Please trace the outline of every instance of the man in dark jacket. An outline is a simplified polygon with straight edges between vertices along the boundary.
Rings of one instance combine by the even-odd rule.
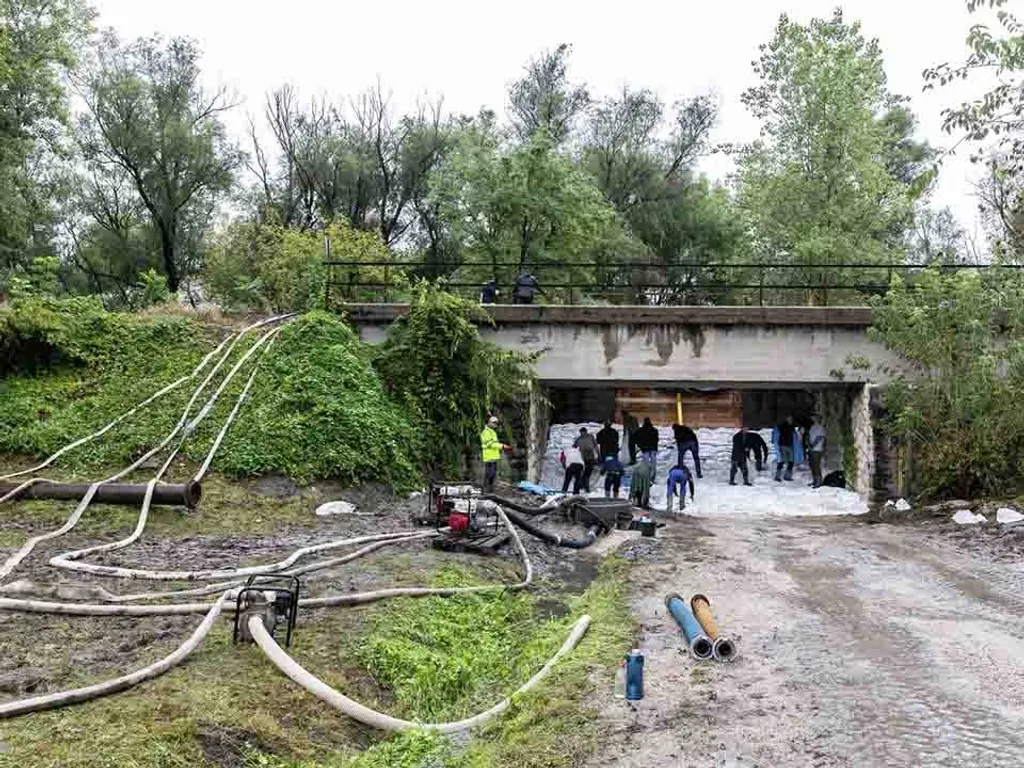
[[[657,430],[653,425],[650,418],[645,418],[642,426],[636,431],[636,443],[638,448],[643,455],[644,459],[650,463],[652,468],[652,482],[656,481],[657,450],[658,452],[659,435]]]
[[[530,271],[524,271],[516,280],[513,292],[513,303],[527,305],[532,304],[536,294],[545,295],[540,286],[538,281]]]
[[[624,432],[629,450],[631,466],[636,464],[637,446],[635,436],[639,428],[639,424],[635,416],[627,411],[623,411],[622,416]]]
[[[611,421],[604,421],[604,427],[597,433],[596,438],[600,451],[600,456],[604,457],[613,456],[618,456],[620,441],[618,432],[612,426]]]
[[[496,282],[493,278],[489,280],[482,286],[479,300],[481,305],[494,304],[499,293]]]
[[[689,486],[691,502],[694,500],[695,488],[693,477],[688,468],[680,462],[670,470],[667,484],[666,509],[667,513],[673,511],[673,498],[678,495],[679,499],[679,511],[683,511],[685,507],[686,486]]]
[[[737,470],[741,471],[744,481],[744,485],[751,486],[752,484],[749,479],[746,454],[746,441],[748,433],[745,427],[741,426],[740,431],[733,436],[731,456],[730,485],[736,485],[736,476]]]
[[[604,459],[601,470],[601,474],[605,476],[604,488],[605,492],[605,498],[613,498],[617,499],[620,491],[622,478],[625,472],[623,465],[616,454],[610,454]]]
[[[594,436],[587,431],[584,426],[580,431],[579,435],[572,445],[580,450],[584,463],[584,470],[582,478],[582,484],[585,492],[590,492],[590,481],[594,468],[597,463],[599,457],[598,450],[598,444]]]
[[[699,453],[699,445],[696,433],[686,425],[674,424],[673,429],[678,451],[678,465],[683,466],[685,453],[689,451],[693,458],[695,471],[697,478],[702,478],[701,467]]]
[[[760,473],[767,465],[769,453],[767,444],[763,438],[756,432],[752,431],[746,431],[746,442],[747,458],[752,451],[755,460],[756,470]]]

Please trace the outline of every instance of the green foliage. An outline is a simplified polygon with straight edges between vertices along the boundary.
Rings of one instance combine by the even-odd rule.
[[[463,255],[468,265],[457,272],[457,279],[479,284],[494,276],[502,285],[510,285],[521,271],[529,267],[549,283],[569,283],[584,287],[595,280],[593,269],[587,266],[559,267],[558,263],[593,264],[602,245],[624,236],[622,225],[589,174],[582,172],[569,158],[555,151],[552,141],[541,131],[524,144],[508,149],[502,148],[493,130],[486,124],[465,130],[454,152],[432,179],[432,194],[456,238],[464,244]]]
[[[772,43],[762,47],[762,56],[754,67],[762,82],[743,96],[754,115],[763,120],[763,140],[747,148],[741,156],[738,178],[739,201],[754,235],[757,258],[768,265],[780,262],[793,265],[891,262],[901,260],[915,197],[923,191],[914,176],[915,150],[907,135],[914,123],[898,100],[887,92],[881,52],[877,41],[865,39],[858,23],[847,23],[838,9],[831,19],[814,19],[807,27],[781,17]],[[872,283],[867,273],[846,274],[842,269],[781,269],[767,281],[806,286],[805,298],[811,303],[833,303],[850,298],[817,286],[833,283]]]
[[[489,414],[500,412],[509,414],[518,406],[527,391],[532,372],[529,359],[517,353],[507,352],[481,340],[475,322],[488,322],[489,318],[472,303],[444,293],[425,282],[414,287],[409,315],[394,323],[374,363],[389,391],[419,417],[418,422],[423,425],[423,463],[432,470],[460,473],[465,455],[479,451],[479,434]]]
[[[159,238],[163,267],[169,290],[176,293],[183,279],[198,268],[199,252],[195,228],[206,229],[220,194],[228,190],[242,158],[228,137],[219,114],[229,106],[224,92],[210,94],[202,87],[199,63],[200,53],[193,40],[183,39],[142,38],[125,47],[111,32],[106,34],[97,53],[97,65],[86,79],[86,101],[89,113],[81,127],[81,142],[87,159],[97,173],[114,176],[132,187]]]
[[[349,484],[373,480],[407,491],[417,486],[420,475],[415,462],[421,445],[411,419],[388,397],[369,360],[368,354],[354,332],[335,316],[318,311],[299,318],[283,330],[264,363],[247,405],[223,445],[216,467],[231,475],[254,475],[280,471],[300,481],[333,477]]]
[[[986,285],[976,272],[947,275],[931,269],[909,285],[897,279],[887,297],[876,304],[872,334],[901,356],[906,369],[891,382],[886,397],[891,434],[911,445],[921,489],[925,496],[954,495],[962,499],[981,494],[1006,494],[1021,489],[1024,472],[1019,456],[1024,448],[1024,414],[1019,407],[1024,388],[1024,330],[1020,313],[1022,286],[1016,278],[1006,277],[994,286]]]
[[[406,415],[387,397],[365,350],[352,330],[334,316],[316,312],[298,319],[283,330],[265,357],[248,401],[223,444],[213,467],[234,476],[282,472],[300,481],[333,477],[347,483],[378,481],[406,490],[418,483],[416,432]],[[191,320],[107,312],[97,299],[32,299],[0,311],[0,364],[7,375],[0,387],[0,451],[40,456],[97,429],[161,388],[191,371],[220,334]],[[192,388],[186,385],[105,435],[102,439],[61,459],[61,465],[75,470],[122,466],[161,440],[178,418]],[[185,456],[201,460],[246,379],[243,371],[222,396],[212,414],[185,445]],[[223,371],[244,355],[249,343],[241,343]]]
[[[311,310],[324,307],[327,274],[324,239],[330,238],[332,260],[348,262],[388,262],[391,255],[375,234],[358,231],[338,222],[322,230],[297,230],[278,225],[252,222],[236,222],[217,235],[207,256],[205,278],[211,298],[232,309],[244,308],[275,312]],[[383,267],[369,266],[336,271],[334,278],[344,283],[366,282],[383,283],[389,279],[396,280],[396,273]],[[361,289],[355,286],[340,285],[334,288],[335,294],[353,301],[359,298]]]
[[[0,5],[0,289],[4,284],[11,268],[25,264],[39,250],[41,234],[37,229],[50,223],[53,217],[47,194],[45,173],[49,160],[60,147],[60,133],[67,120],[66,75],[77,59],[81,42],[90,30],[93,13],[82,0],[1,0]]]
[[[466,595],[455,598],[433,598],[395,602],[375,620],[373,628],[359,652],[359,660],[371,673],[379,685],[393,692],[402,716],[426,722],[436,722],[460,719],[494,703],[497,692],[513,687],[518,665],[509,661],[519,658],[522,648],[523,628],[531,618],[531,599],[523,593],[504,592],[499,594]],[[453,567],[441,571],[432,583],[436,587],[468,586],[466,573]]]

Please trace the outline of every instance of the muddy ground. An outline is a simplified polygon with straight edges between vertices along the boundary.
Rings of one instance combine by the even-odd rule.
[[[211,496],[196,513],[176,508],[154,509],[150,526],[166,530],[149,530],[126,549],[91,556],[87,562],[122,567],[164,569],[230,568],[280,561],[299,548],[341,538],[399,531],[430,530],[410,523],[412,514],[425,506],[425,495],[397,498],[382,488],[341,489],[326,482],[300,490],[286,478],[268,478],[236,484],[242,491],[237,502]],[[190,634],[200,617],[194,615],[135,618],[76,618],[0,611],[0,702],[69,688],[145,665],[170,652]],[[209,583],[135,581],[61,571],[46,563],[55,554],[127,537],[134,523],[135,510],[93,505],[77,528],[61,538],[41,543],[5,582],[4,597],[94,601],[93,588],[120,594],[187,589]],[[311,573],[303,578],[303,597],[343,594],[397,586],[426,586],[431,575],[446,565],[459,564],[483,583],[518,582],[522,565],[510,544],[496,557],[437,551],[426,540],[384,548],[357,562]],[[583,592],[597,574],[597,560],[553,549],[524,534],[522,539],[533,564],[540,609],[550,616],[566,612],[565,597]],[[40,519],[11,505],[0,511],[0,532],[7,532],[13,546],[0,546],[0,563],[27,538],[53,530],[73,511],[74,503],[47,503],[50,516]],[[245,505],[257,530],[272,516],[278,503],[289,503],[300,512],[257,533],[236,532],[207,534],[212,518],[234,503]],[[339,498],[356,504],[357,514],[317,518],[313,512],[320,503]],[[300,624],[317,624],[330,609],[301,611]],[[119,528],[102,523],[104,517],[117,513],[132,523]],[[348,553],[349,548],[307,557],[299,565]],[[580,532],[580,528],[548,518],[547,528]],[[213,596],[180,599],[176,602],[210,602]],[[358,622],[359,612],[349,610],[345,615]],[[518,496],[510,487],[502,492]]]
[[[704,519],[673,523],[661,530],[656,547],[637,559],[633,608],[643,625],[640,646],[647,653],[646,698],[634,704],[606,695],[601,705],[605,741],[593,766],[772,766],[988,766],[1024,766],[1024,568],[1009,557],[1017,538],[1000,540],[997,531],[953,529],[941,521],[875,525],[851,518],[807,520]],[[720,623],[737,639],[741,655],[734,663],[698,662],[686,654],[681,635],[663,603],[667,592],[709,595]]]

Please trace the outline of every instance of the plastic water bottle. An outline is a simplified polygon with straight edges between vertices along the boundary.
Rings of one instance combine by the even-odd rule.
[[[644,657],[642,653],[639,649],[633,649],[630,653],[626,660],[626,699],[633,701],[641,700],[643,697],[643,677]]]
[[[614,687],[614,696],[620,699],[624,699],[626,695],[626,662],[624,658],[619,661],[615,674]]]

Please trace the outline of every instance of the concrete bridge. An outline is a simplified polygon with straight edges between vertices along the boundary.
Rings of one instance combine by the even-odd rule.
[[[696,392],[692,397],[730,394],[735,408],[731,417],[721,406],[701,425],[699,408],[689,408],[684,420],[694,425],[769,427],[788,413],[816,414],[828,428],[831,467],[843,466],[864,498],[876,503],[903,490],[895,486],[895,449],[878,429],[881,407],[878,389],[899,359],[867,335],[872,311],[861,307],[657,307],[637,306],[493,305],[486,308],[495,324],[481,326],[481,336],[505,349],[538,355],[536,369],[539,385],[531,402],[530,423],[522,425],[530,436],[528,474],[535,479],[550,422],[611,419],[623,409],[627,397],[649,405],[658,398],[635,396],[640,387],[657,394]],[[383,342],[391,323],[409,310],[406,304],[353,304],[343,308],[365,342]],[[676,421],[673,410],[662,414],[662,421]],[[843,459],[851,447],[857,460]]]
[[[866,332],[871,320],[870,309],[857,307],[662,307],[538,305],[526,306],[495,305],[486,309],[495,321],[494,327],[481,326],[481,336],[506,349],[539,354],[537,373],[539,380],[553,386],[590,386],[598,382],[613,386],[626,384],[667,385],[677,387],[715,385],[740,388],[822,387],[884,380],[884,369],[897,361],[883,346],[870,340]],[[409,310],[407,305],[389,304],[347,306],[347,313],[365,341],[373,343],[384,340],[390,323]],[[867,368],[852,366],[851,361],[869,364]]]

